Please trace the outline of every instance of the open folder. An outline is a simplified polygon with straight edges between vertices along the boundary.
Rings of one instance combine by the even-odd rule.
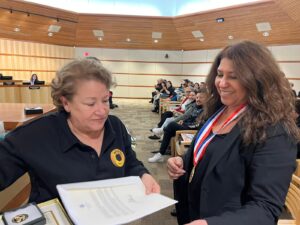
[[[176,203],[176,201],[160,194],[152,194],[146,195],[144,185],[139,177],[132,176],[121,178],[104,180],[87,182],[76,183],[57,185],[57,189],[67,211],[74,224],[79,225],[111,225],[128,223],[162,209]]]

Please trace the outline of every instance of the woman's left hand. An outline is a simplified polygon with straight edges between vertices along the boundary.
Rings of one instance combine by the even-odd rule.
[[[203,220],[195,220],[190,223],[184,225],[208,225],[207,221],[202,219]]]
[[[149,174],[146,173],[142,175],[141,179],[146,189],[146,194],[155,193],[160,193],[160,188],[159,184],[155,181],[155,179]]]

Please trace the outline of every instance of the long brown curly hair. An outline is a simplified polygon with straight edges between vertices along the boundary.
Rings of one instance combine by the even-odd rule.
[[[215,85],[215,79],[217,75],[217,70],[222,59],[226,58],[231,60],[233,64],[234,73],[241,84],[246,90],[248,96],[247,101],[248,105],[248,109],[239,122],[241,128],[243,140],[245,144],[256,143],[261,143],[265,141],[267,136],[267,127],[278,123],[282,124],[288,135],[296,141],[300,140],[300,133],[291,114],[294,110],[295,100],[289,82],[279,68],[271,53],[266,47],[251,41],[244,41],[233,45],[225,47],[217,56],[213,64],[206,80],[209,93],[209,98],[205,106],[204,118],[209,118],[216,110],[222,106],[219,94]]]

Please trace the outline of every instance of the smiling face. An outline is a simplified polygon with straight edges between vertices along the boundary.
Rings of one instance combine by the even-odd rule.
[[[70,101],[64,97],[60,97],[63,104],[64,110],[70,114],[69,119],[73,127],[78,131],[85,134],[95,133],[101,131],[104,127],[105,122],[108,116],[109,110],[109,91],[105,85],[99,81],[91,80],[86,81],[84,80],[77,84],[77,89],[73,97]]]
[[[218,73],[215,79],[215,85],[217,89],[220,96],[221,102],[225,105],[229,107],[237,107],[243,103],[246,103],[247,99],[247,94],[246,90],[241,84],[234,73],[234,71],[233,64],[231,60],[227,58],[223,58],[220,63],[217,73]]]

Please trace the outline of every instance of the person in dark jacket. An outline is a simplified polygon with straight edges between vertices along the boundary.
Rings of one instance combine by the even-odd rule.
[[[292,115],[294,108],[294,97],[287,79],[282,74],[276,62],[267,48],[250,41],[244,41],[224,48],[217,56],[208,75],[206,82],[210,97],[204,107],[203,115],[206,122],[195,136],[191,146],[183,158],[175,157],[169,159],[167,164],[169,176],[174,180],[174,194],[178,202],[176,206],[178,224],[201,225],[275,225],[282,211],[292,175],[295,169],[295,161],[300,133]]]
[[[160,187],[141,162],[136,157],[136,153],[132,150],[130,138],[124,125],[117,117],[109,115],[109,89],[112,83],[112,74],[94,59],[82,59],[70,62],[57,72],[56,76],[51,85],[51,93],[53,101],[57,108],[58,112],[43,117],[10,132],[0,144],[0,191],[7,187],[25,173],[29,173],[31,184],[30,202],[34,201],[38,203],[58,197],[58,193],[56,189],[56,184],[91,181],[129,176],[139,176],[144,184],[147,193],[160,192]]]

